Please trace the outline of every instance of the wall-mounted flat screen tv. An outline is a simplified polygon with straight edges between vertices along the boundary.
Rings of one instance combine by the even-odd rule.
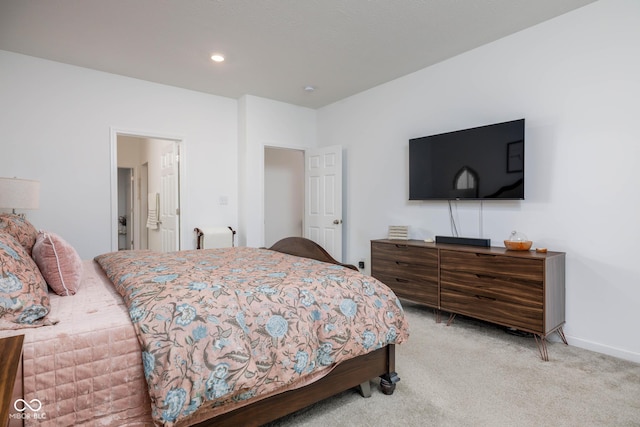
[[[411,139],[409,143],[409,200],[521,200],[525,198],[524,190],[525,144],[524,119],[517,120]]]

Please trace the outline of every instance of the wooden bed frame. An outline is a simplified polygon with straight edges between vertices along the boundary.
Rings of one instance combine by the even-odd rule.
[[[387,345],[386,347],[341,363],[334,368],[330,373],[317,381],[301,388],[281,393],[258,401],[252,404],[215,417],[197,424],[198,427],[213,426],[259,426],[287,415],[348,389],[360,386],[360,390],[364,397],[370,397],[370,380],[380,376],[380,387],[382,392],[389,395],[393,393],[397,383],[400,379],[395,371],[395,345]],[[298,237],[289,237],[279,241],[269,248],[271,250],[318,260],[351,268],[357,271],[356,267],[336,261],[321,247],[311,240]]]

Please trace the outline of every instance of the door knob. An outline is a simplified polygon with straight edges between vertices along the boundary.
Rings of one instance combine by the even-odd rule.
[[[342,220],[335,219],[333,222],[333,224],[337,225],[342,223]]]

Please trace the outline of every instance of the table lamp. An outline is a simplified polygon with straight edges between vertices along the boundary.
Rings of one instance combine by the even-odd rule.
[[[15,178],[8,178],[0,177],[0,209],[12,209],[14,215],[16,209],[38,209],[39,205],[39,193],[40,183],[39,181]]]

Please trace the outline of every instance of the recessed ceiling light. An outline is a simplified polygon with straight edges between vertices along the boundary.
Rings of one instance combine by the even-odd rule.
[[[211,60],[212,60],[215,62],[223,62],[225,59],[223,55],[219,54],[214,54],[211,56]]]

